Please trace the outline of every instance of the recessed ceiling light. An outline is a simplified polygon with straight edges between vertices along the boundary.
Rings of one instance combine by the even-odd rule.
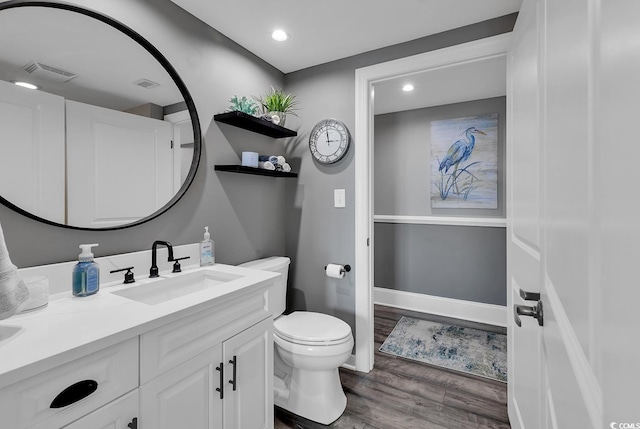
[[[407,84],[403,86],[402,90],[406,92],[409,92],[414,90],[414,86],[411,84]]]
[[[284,41],[288,39],[288,35],[284,30],[280,29],[275,29],[272,34],[272,38],[277,41]]]
[[[19,81],[10,81],[16,85],[26,88],[34,90],[38,89],[38,86],[35,85],[27,82]]]

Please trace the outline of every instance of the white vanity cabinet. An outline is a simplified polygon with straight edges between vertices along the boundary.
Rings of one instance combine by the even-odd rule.
[[[170,302],[147,304],[104,291],[90,299],[58,298],[42,311],[15,317],[16,327],[0,324],[0,366],[0,428],[23,429],[223,429],[273,429],[273,321],[268,305],[270,287],[274,274],[220,264],[210,269],[223,274],[205,277],[213,282],[224,274],[233,279],[220,283],[195,283],[208,286],[204,290],[172,298]],[[174,282],[168,286],[181,287],[182,283]],[[184,281],[194,282],[191,276]]]
[[[266,308],[266,295],[246,295],[211,309],[161,327],[142,335],[140,342],[141,365],[140,408],[140,429],[171,429],[178,428],[203,429],[218,428],[267,429],[273,427],[273,370],[272,319]]]

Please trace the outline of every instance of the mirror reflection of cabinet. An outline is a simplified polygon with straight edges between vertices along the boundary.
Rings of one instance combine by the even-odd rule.
[[[183,181],[180,145],[173,146],[174,125],[169,122],[63,99],[59,96],[20,88],[0,80],[0,128],[5,136],[1,145],[0,168],[6,176],[14,180],[0,180],[0,194],[10,201],[22,201],[21,207],[36,215],[61,223],[96,228],[102,228],[131,223],[162,208],[179,189]]]
[[[194,103],[186,87],[175,70],[155,47],[132,29],[102,14],[65,3],[29,1],[0,1],[0,40],[11,40],[0,51],[0,203],[38,221],[70,228],[89,229],[114,229],[137,225],[154,218],[168,209],[184,195],[196,174],[201,152],[201,132]],[[82,148],[83,155],[69,152],[82,145],[66,141],[70,134],[67,107],[69,100],[89,106],[85,116],[94,115],[94,108],[104,108],[128,118],[147,118],[146,125],[119,125],[111,127],[101,122],[99,129],[86,132],[82,138],[93,147]],[[181,149],[170,152],[158,149],[168,136]],[[16,81],[27,81],[38,86],[38,90],[29,90],[12,85]],[[150,117],[163,124],[155,137],[151,135]],[[97,176],[80,167],[93,163]],[[84,211],[78,215],[76,209],[82,205]],[[76,177],[67,177],[66,172],[76,173]],[[132,141],[136,133],[142,141]]]
[[[174,186],[174,176],[180,176],[180,171],[174,171],[174,155],[180,157],[179,146],[175,151],[172,143],[173,125],[168,122],[71,101],[66,101],[67,197],[68,224],[100,228],[130,223],[161,208],[171,199],[177,190]]]
[[[21,208],[40,217],[59,223],[65,223],[65,146],[64,99],[59,96],[39,91],[33,91],[18,87],[7,82],[0,81],[0,129],[2,133],[0,144],[0,195],[10,201],[19,201]]]

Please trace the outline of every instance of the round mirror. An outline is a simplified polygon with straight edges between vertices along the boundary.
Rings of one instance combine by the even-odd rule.
[[[5,40],[0,53],[0,202],[29,217],[50,224],[68,228],[109,230],[130,227],[153,219],[173,206],[186,191],[195,176],[201,152],[201,132],[193,100],[176,71],[156,48],[129,27],[101,14],[67,4],[37,2],[9,1],[0,4],[0,40]],[[30,89],[20,85],[25,83],[33,85]]]

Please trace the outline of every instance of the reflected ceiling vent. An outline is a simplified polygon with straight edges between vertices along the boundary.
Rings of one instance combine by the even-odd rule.
[[[136,85],[142,87],[146,89],[150,89],[161,85],[157,83],[150,80],[144,78],[134,82],[132,82]]]
[[[66,82],[78,76],[73,73],[35,61],[31,61],[33,62],[28,63],[24,68],[27,72],[34,76],[55,82],[62,83]]]

